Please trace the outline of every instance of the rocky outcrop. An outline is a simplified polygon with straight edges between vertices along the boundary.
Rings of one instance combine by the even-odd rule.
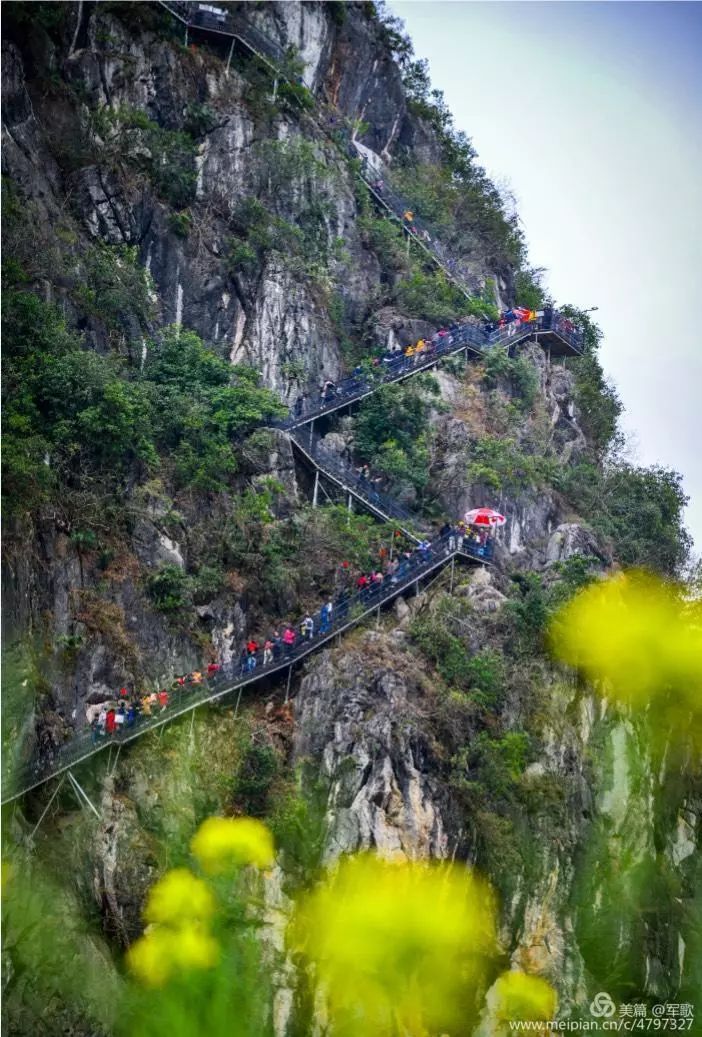
[[[302,758],[311,756],[319,761],[322,773],[329,782],[328,813],[329,830],[324,858],[330,862],[343,853],[372,849],[385,856],[400,856],[412,859],[446,857],[449,847],[439,804],[439,791],[431,774],[431,753],[420,727],[417,711],[420,689],[408,670],[403,673],[401,656],[380,634],[365,633],[358,650],[342,653],[325,653],[302,681],[296,701],[295,755]]]
[[[594,535],[588,530],[578,523],[562,523],[554,531],[549,538],[546,550],[546,559],[548,563],[557,563],[568,559],[577,554],[590,557],[599,561],[605,562],[601,549]]]

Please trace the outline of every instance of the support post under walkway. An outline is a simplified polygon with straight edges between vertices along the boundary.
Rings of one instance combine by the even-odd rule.
[[[66,775],[64,773],[58,783],[44,809],[39,819],[33,829],[30,838],[33,839],[56,797],[62,786],[65,780]]]
[[[232,37],[232,41],[230,47],[225,69],[225,76],[228,77],[236,39],[236,37]]]
[[[100,820],[100,815],[90,799],[71,771],[68,769],[67,774],[68,778],[80,805],[83,806],[84,804],[88,806],[98,820]]]

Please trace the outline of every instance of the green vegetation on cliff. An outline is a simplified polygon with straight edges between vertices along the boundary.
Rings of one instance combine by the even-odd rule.
[[[198,335],[176,328],[165,329],[159,339],[147,345],[147,359],[141,372],[130,370],[123,360],[86,350],[57,308],[41,301],[35,294],[8,288],[3,295],[4,388],[6,430],[4,492],[13,511],[31,510],[56,493],[67,491],[118,492],[135,470],[144,477],[158,473],[167,454],[177,484],[201,491],[223,490],[238,466],[235,439],[266,418],[283,413],[273,394],[259,386],[258,374],[244,367],[233,368],[204,347]]]

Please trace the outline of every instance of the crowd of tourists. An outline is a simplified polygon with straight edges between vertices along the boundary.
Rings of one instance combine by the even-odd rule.
[[[468,341],[474,345],[481,340],[473,319],[467,318],[460,321],[455,321],[440,329],[431,336],[422,337],[406,346],[394,342],[382,355],[373,357],[355,367],[350,376],[337,382],[328,378],[321,383],[316,399],[312,394],[305,392],[298,397],[292,409],[292,421],[310,413],[327,409],[338,401],[371,389],[376,385],[393,380],[402,374],[421,367],[435,358]]]
[[[238,674],[244,676],[260,668],[286,661],[314,641],[345,625],[352,613],[363,612],[379,603],[389,591],[406,582],[432,562],[461,549],[477,554],[481,551],[487,555],[489,539],[487,531],[470,530],[463,522],[455,526],[445,524],[434,542],[425,539],[412,546],[406,544],[398,549],[381,547],[376,564],[367,570],[356,571],[349,561],[343,561],[337,570],[336,591],[315,613],[307,612],[297,624],[287,623],[273,628],[265,634],[251,637],[242,645],[238,662]],[[402,533],[395,532],[395,540],[402,539]]]
[[[172,701],[174,695],[181,697],[184,692],[196,690],[208,685],[222,670],[221,663],[209,662],[203,669],[174,677],[167,687],[163,687],[156,691],[142,691],[124,686],[120,688],[116,697],[96,704],[88,704],[86,708],[86,719],[92,733],[92,739],[94,743],[107,736],[118,735],[132,728],[142,719],[149,719],[167,710]]]
[[[573,321],[558,313],[550,305],[538,310],[521,307],[513,307],[503,312],[497,320],[477,322],[471,317],[449,323],[430,336],[423,337],[405,346],[395,343],[382,354],[368,359],[354,368],[351,375],[336,382],[328,377],[321,383],[317,395],[306,392],[297,397],[292,410],[292,417],[282,425],[293,424],[303,416],[332,409],[339,401],[370,391],[376,385],[392,381],[412,370],[431,364],[437,357],[465,346],[473,346],[479,349],[488,345],[507,341],[527,326],[579,336],[579,331]]]
[[[398,530],[394,535],[392,547],[380,547],[375,565],[358,571],[347,559],[337,569],[335,591],[317,611],[307,611],[299,622],[277,625],[264,634],[251,634],[241,647],[238,657],[225,662],[210,662],[201,669],[178,676],[156,691],[141,691],[124,685],[112,699],[86,705],[86,721],[90,728],[92,743],[97,744],[103,739],[123,736],[137,725],[161,715],[170,708],[199,693],[203,699],[221,678],[237,681],[268,668],[274,668],[305,652],[313,642],[318,642],[380,604],[384,598],[404,584],[410,585],[435,563],[459,550],[484,558],[490,557],[492,544],[488,531],[470,527],[462,522],[455,525],[445,523],[435,541],[423,540],[412,546]]]
[[[411,585],[433,562],[461,550],[483,558],[490,557],[493,545],[488,532],[460,524],[444,524],[436,541],[422,540],[412,547],[397,537],[392,549],[381,548],[376,564],[367,571],[355,571],[350,562],[344,560],[338,569],[335,593],[315,612],[307,612],[299,622],[282,624],[261,635],[252,635],[242,644],[238,657],[224,663],[210,662],[202,669],[176,677],[166,686],[151,692],[123,686],[115,698],[86,706],[86,718],[93,743],[120,735],[180,704],[183,698],[200,693],[203,699],[218,679],[241,680],[259,671],[284,664],[356,617],[376,607],[392,591],[404,584]],[[293,419],[316,410],[325,409],[338,400],[417,368],[459,345],[487,341],[506,330],[510,338],[520,325],[538,320],[548,327],[555,318],[550,306],[538,311],[516,307],[504,312],[497,321],[476,324],[474,317],[456,321],[407,345],[393,344],[384,353],[356,366],[350,377],[336,383],[328,378],[321,383],[316,402],[307,392],[296,400],[292,411]],[[412,210],[406,208],[400,217],[405,228],[429,248],[439,246],[418,223]],[[365,464],[357,470],[359,482],[371,492],[380,482]],[[383,198],[386,194],[384,181],[376,177],[371,186]]]

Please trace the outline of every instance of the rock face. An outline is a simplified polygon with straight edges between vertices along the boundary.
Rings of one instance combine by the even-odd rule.
[[[497,532],[498,553],[506,564],[535,569],[578,553],[589,554],[603,559],[602,549],[591,534],[578,523],[568,522],[569,508],[550,487],[539,490],[521,485],[518,470],[511,479],[507,476],[499,487],[470,476],[476,443],[487,433],[493,441],[506,441],[529,456],[540,452],[563,464],[574,462],[586,446],[574,402],[575,382],[572,372],[549,364],[539,346],[527,343],[520,350],[520,357],[531,371],[538,390],[534,410],[505,426],[504,407],[513,396],[505,385],[489,390],[445,373],[439,377],[442,399],[448,403],[448,412],[436,414],[438,431],[435,469],[443,506],[449,514],[460,516],[473,507],[492,506],[507,518],[507,524]]]
[[[336,666],[327,652],[302,681],[296,701],[295,753],[300,757],[312,756],[320,761],[323,775],[329,780],[329,829],[324,858],[330,862],[343,853],[372,849],[386,857],[443,858],[448,854],[448,844],[438,800],[438,790],[431,776],[431,753],[413,713],[418,692],[417,683],[397,669],[397,663],[381,636],[367,633],[359,650],[339,654]],[[387,657],[386,667],[368,662],[376,655]]]
[[[592,533],[576,523],[561,523],[550,536],[546,550],[546,558],[549,563],[564,561],[576,554],[602,559],[601,549]]]
[[[132,248],[151,278],[150,307],[122,306],[120,341],[128,351],[140,350],[142,368],[156,327],[171,323],[196,331],[233,363],[251,363],[288,406],[328,378],[338,379],[343,367],[340,328],[330,318],[330,298],[335,296],[355,332],[381,344],[407,343],[433,329],[375,301],[383,281],[377,254],[364,244],[353,177],[340,153],[311,119],[294,110],[270,105],[270,82],[250,84],[244,55],[237,52],[230,68],[200,47],[185,54],[168,41],[174,27],[165,11],[143,20],[117,17],[99,5],[80,5],[67,9],[60,36],[15,37],[3,42],[4,172],[22,198],[38,231],[28,263],[41,293],[73,316],[94,348],[106,353],[115,347],[114,336],[98,318],[77,312],[75,299],[88,251],[102,245]],[[5,606],[20,630],[48,623],[47,640],[83,639],[72,674],[54,664],[48,704],[68,717],[83,700],[113,684],[131,683],[195,666],[204,635],[226,659],[236,652],[245,622],[247,601],[197,602],[201,624],[193,639],[174,632],[143,594],[150,574],[165,565],[192,572],[195,542],[213,535],[206,501],[173,500],[158,486],[135,505],[134,526],[127,549],[108,569],[109,603],[100,616],[95,596],[104,582],[99,556],[72,548],[73,525],[54,515],[37,533],[11,529],[6,555]],[[408,109],[399,73],[376,22],[358,4],[349,4],[347,20],[337,25],[323,4],[272,3],[259,12],[244,4],[234,14],[262,28],[283,49],[296,46],[305,64],[305,83],[347,115],[365,122],[365,145],[389,159],[396,149],[420,138],[428,157],[431,135]],[[280,229],[314,224],[314,271],[267,253],[237,267],[232,259],[242,232],[242,209],[256,203]],[[166,138],[141,136],[119,129],[125,113],[135,112],[166,135],[186,127],[194,146],[174,173],[190,185],[183,197],[143,173]],[[280,442],[258,468],[284,483],[289,513],[300,499],[288,443]],[[42,89],[44,68],[66,85],[61,100]],[[445,497],[451,508],[465,504],[465,492]],[[26,552],[27,536],[37,538],[31,557]]]

